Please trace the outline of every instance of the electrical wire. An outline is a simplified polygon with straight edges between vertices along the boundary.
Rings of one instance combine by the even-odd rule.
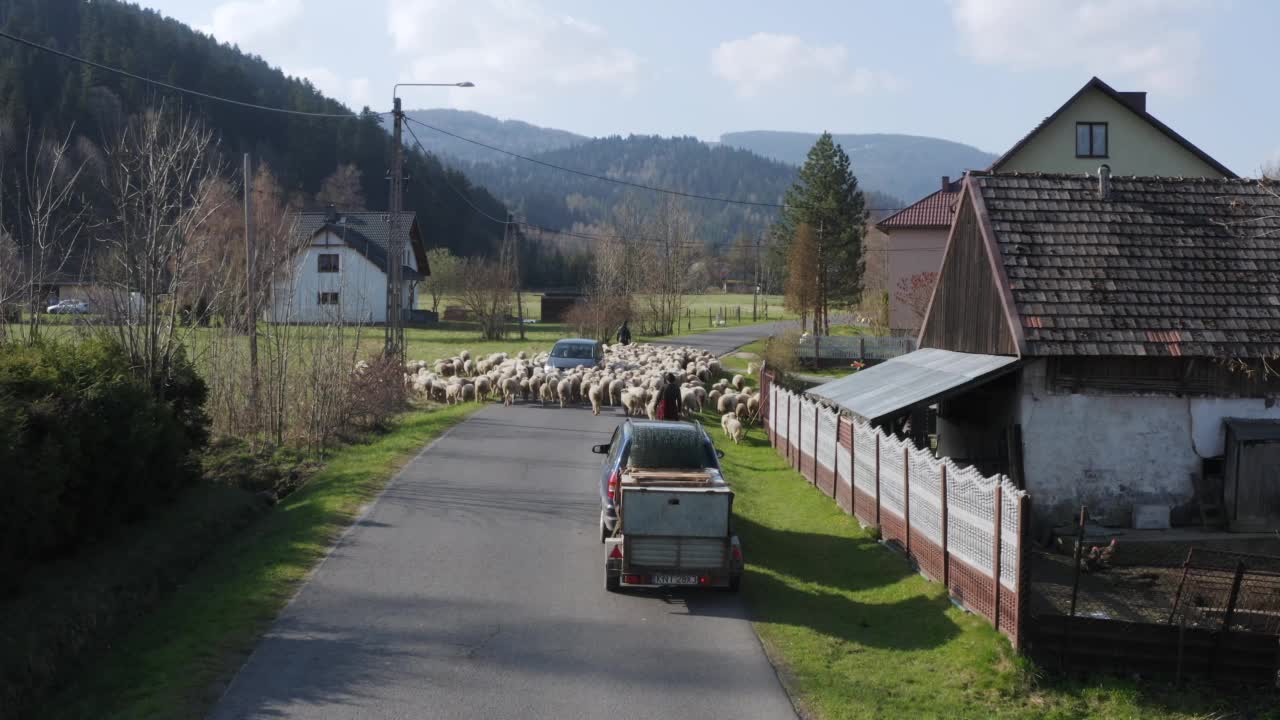
[[[543,233],[594,241],[608,241],[613,240],[627,242],[631,241],[705,248],[705,244],[699,241],[670,241],[658,238],[615,235],[603,235],[561,230],[535,224],[520,220],[505,220],[494,217],[473,203],[466,195],[449,182],[446,175],[442,175],[441,179],[444,184],[478,214],[499,225],[513,225]],[[910,252],[922,250],[941,250],[946,246],[896,249],[894,248],[867,248],[866,252]],[[405,126],[417,148],[424,154],[428,153],[412,128]]]
[[[733,199],[687,192],[643,184],[587,172],[554,164],[501,148],[442,129],[405,115],[405,121],[417,124],[441,134],[525,161],[549,168],[601,181],[613,183],[629,187],[681,197],[719,202],[730,204],[780,209],[788,207],[802,208],[805,206]],[[866,208],[872,212],[892,212],[903,208]]]
[[[559,230],[519,220],[505,220],[494,217],[471,201],[466,195],[449,182],[446,175],[442,175],[441,180],[448,188],[468,205],[475,212],[486,219],[503,226],[512,225],[544,233],[597,241],[611,240],[661,243],[694,247],[706,247],[703,243],[696,241],[669,241],[657,238],[631,237],[612,235],[599,235]],[[426,155],[427,151],[411,128],[405,126],[418,149]]]
[[[298,116],[335,119],[361,119],[361,114],[322,113],[302,111],[262,105],[223,97],[175,85],[136,74],[131,72],[94,61],[23,38],[1,30],[0,37],[8,40],[82,64],[173,91],[201,98],[258,110],[267,111]],[[377,114],[385,115],[390,113],[384,112]]]

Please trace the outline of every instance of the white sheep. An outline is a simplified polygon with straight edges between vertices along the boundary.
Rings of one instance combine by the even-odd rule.
[[[742,423],[735,417],[729,416],[724,422],[726,433],[735,444],[740,444],[744,437],[744,432]]]
[[[752,395],[754,396],[749,397],[747,403],[747,408],[750,416],[754,417],[759,414],[760,404],[760,397]]]
[[[503,397],[503,405],[510,406],[514,404],[515,398],[520,389],[520,383],[514,378],[507,378],[501,381],[501,386]]]
[[[589,386],[588,395],[592,407],[593,415],[599,416],[600,412],[601,402],[604,395],[604,387],[600,384],[593,384]]]
[[[572,398],[572,381],[568,378],[564,378],[557,383],[556,390],[556,394],[561,408],[565,408]]]
[[[462,385],[461,396],[462,402],[472,402],[476,401],[476,386],[472,383],[466,383]]]
[[[477,397],[480,401],[487,402],[491,389],[491,380],[486,376],[478,376],[475,381],[475,392]]]
[[[445,402],[450,405],[454,405],[461,401],[462,395],[462,384],[452,383],[445,387]]]
[[[745,380],[743,376],[739,374],[735,374],[732,378],[731,384],[738,390],[742,390],[745,384]]]

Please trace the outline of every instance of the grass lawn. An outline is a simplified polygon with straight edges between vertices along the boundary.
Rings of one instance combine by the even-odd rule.
[[[337,451],[311,481],[213,555],[160,608],[146,617],[103,656],[93,660],[78,682],[66,688],[42,709],[42,718],[200,718],[253,647],[256,640],[359,511],[422,446],[483,406],[471,404],[407,413],[392,431],[368,444],[352,445]]]
[[[1144,684],[1120,678],[1101,677],[1087,681],[1036,681],[1037,671],[982,619],[952,606],[943,588],[911,571],[903,557],[877,544],[875,537],[787,465],[770,446],[761,428],[753,428],[742,446],[725,441],[717,417],[706,415],[703,421],[726,455],[722,464],[736,492],[735,519],[749,563],[742,590],[756,629],[789,689],[809,717],[822,719],[843,718],[1259,718],[1280,716],[1275,694],[1230,697],[1205,688]]]

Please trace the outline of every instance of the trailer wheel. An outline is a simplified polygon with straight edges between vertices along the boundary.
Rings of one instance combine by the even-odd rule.
[[[723,592],[731,593],[735,593],[739,592],[741,583],[741,574],[735,574],[730,577],[729,583],[726,587],[720,588]]]
[[[607,525],[604,520],[603,513],[600,519],[600,540],[602,544],[613,534],[608,529]]]
[[[621,591],[620,583],[621,579],[619,575],[614,575],[606,571],[605,584],[605,588],[607,592],[615,593]]]

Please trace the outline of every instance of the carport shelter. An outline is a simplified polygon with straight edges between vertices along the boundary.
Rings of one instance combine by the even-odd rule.
[[[1098,176],[970,173],[966,177],[935,290],[918,340],[920,350],[809,391],[811,395],[856,416],[901,431],[908,416],[918,445],[927,442],[923,408],[936,407],[936,453],[977,466],[983,473],[1006,473],[1031,493],[1038,522],[1066,523],[1083,503],[1100,523],[1129,527],[1136,505],[1168,509],[1172,525],[1232,524],[1222,513],[1225,418],[1280,418],[1280,384],[1263,361],[1280,355],[1280,185],[1263,180],[1138,177],[1110,177],[1102,170]],[[1253,497],[1280,498],[1275,473],[1232,478],[1233,491]],[[1280,529],[1280,506],[1262,510],[1267,528]]]

